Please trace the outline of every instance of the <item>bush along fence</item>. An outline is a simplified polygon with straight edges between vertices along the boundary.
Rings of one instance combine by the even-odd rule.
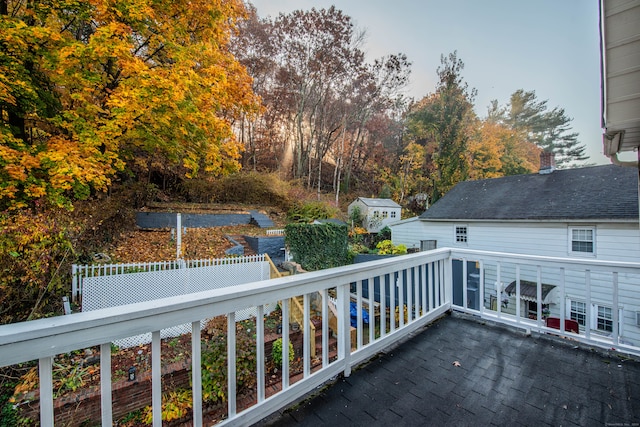
[[[302,265],[305,270],[320,270],[344,265],[348,263],[348,230],[346,225],[329,223],[313,224],[294,224],[288,224],[285,228],[285,242],[292,254],[294,254],[293,258]]]

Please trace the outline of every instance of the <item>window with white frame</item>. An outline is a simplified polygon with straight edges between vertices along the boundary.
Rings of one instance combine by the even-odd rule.
[[[383,211],[382,216],[384,218],[388,218],[388,211]]]
[[[571,227],[569,230],[570,248],[570,252],[581,254],[595,254],[595,228],[591,227]]]
[[[613,321],[612,308],[598,305],[596,308],[596,330],[608,333],[613,332]]]
[[[586,303],[578,300],[567,299],[567,310],[569,310],[569,315],[570,319],[575,321],[582,327],[586,326],[588,320],[592,331],[607,334],[611,334],[614,328],[613,315],[613,308],[610,306],[596,303],[592,304],[590,310],[587,311],[588,307]],[[619,308],[618,319],[618,334],[622,336],[622,308]]]
[[[456,225],[455,228],[455,242],[458,243],[462,243],[466,244],[468,241],[468,230],[467,226],[463,225]]]
[[[396,211],[391,211],[390,213],[390,217],[392,218],[396,218]]]
[[[577,322],[581,326],[585,326],[586,322],[586,305],[584,302],[576,301],[571,300],[570,303],[570,319]]]

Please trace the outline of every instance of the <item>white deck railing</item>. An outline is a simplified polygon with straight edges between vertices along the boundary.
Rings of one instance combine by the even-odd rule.
[[[455,260],[461,260],[460,265],[463,271],[459,281],[453,287],[452,305],[454,309],[478,315],[487,319],[533,331],[554,334],[604,348],[611,348],[640,356],[640,263],[633,263],[520,255],[471,250],[452,250],[451,257]],[[536,286],[535,313],[525,311],[523,281],[533,282]],[[544,304],[542,284],[553,284],[555,295],[550,304]],[[567,320],[579,320],[579,333],[567,331]],[[470,284],[469,266],[477,265],[477,283]],[[552,317],[559,321],[559,329],[546,326],[545,317]],[[515,291],[510,297],[503,292],[510,282],[515,284]],[[571,301],[579,303],[585,312],[572,312]],[[506,308],[500,303],[490,306],[492,297],[497,301],[511,301],[511,306]],[[550,313],[544,317],[543,309],[545,305],[549,307]],[[478,296],[475,305],[472,296],[476,291]]]
[[[113,425],[111,362],[111,343],[115,340],[143,333],[152,332],[152,392],[153,426],[161,426],[162,389],[161,378],[160,329],[184,323],[192,323],[192,369],[193,425],[202,425],[203,414],[201,372],[201,320],[225,314],[228,320],[227,377],[228,387],[227,418],[219,425],[249,425],[292,402],[339,374],[349,375],[352,368],[453,308],[505,323],[542,332],[548,332],[603,346],[611,346],[640,355],[640,347],[624,334],[630,326],[621,326],[618,310],[613,310],[613,330],[609,336],[589,327],[591,319],[587,312],[586,327],[578,333],[566,332],[562,319],[560,330],[547,328],[542,321],[542,304],[538,304],[538,318],[532,320],[520,311],[520,281],[533,277],[537,284],[538,302],[542,302],[541,284],[554,280],[559,290],[558,316],[564,320],[570,314],[564,307],[565,298],[577,298],[578,288],[582,286],[582,301],[588,306],[595,302],[619,307],[624,301],[623,318],[640,309],[640,286],[628,290],[626,283],[640,279],[640,264],[556,259],[443,248],[437,250],[254,283],[126,306],[16,324],[0,326],[0,367],[38,359],[40,391],[40,424],[51,427],[54,423],[54,400],[52,370],[53,358],[59,354],[100,345],[102,425]],[[266,394],[265,327],[263,320],[264,304],[281,301],[283,331],[289,331],[289,298],[303,296],[304,323],[303,335],[308,337],[312,301],[321,301],[317,309],[322,322],[321,365],[313,368],[308,339],[302,339],[302,378],[292,383],[290,376],[288,334],[282,334],[282,383],[279,391],[271,395]],[[256,402],[247,408],[237,406],[235,312],[254,306],[258,313],[256,325]],[[512,278],[517,282],[514,306],[504,311],[501,304],[492,307],[492,299],[501,300],[503,283]],[[329,357],[329,295],[335,296],[337,324],[333,332],[337,337],[337,356]],[[352,302],[356,309],[354,339],[351,334],[350,311]],[[610,301],[602,301],[602,286],[610,286]],[[583,277],[582,285],[575,287],[575,277]],[[370,320],[366,326],[365,311]]]

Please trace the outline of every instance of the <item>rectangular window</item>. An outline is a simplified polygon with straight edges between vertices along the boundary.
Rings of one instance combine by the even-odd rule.
[[[596,329],[600,331],[607,332],[613,332],[613,322],[612,309],[609,307],[601,306],[597,306]]]
[[[587,320],[592,331],[604,334],[611,334],[613,331],[613,309],[611,306],[595,304],[588,306],[585,302],[568,299],[567,304],[568,315],[570,319],[578,323],[581,328],[587,326]],[[618,334],[622,335],[622,324],[620,319],[622,319],[622,309],[619,309],[618,318]]]
[[[465,226],[455,226],[455,241],[458,243],[467,243],[468,241],[467,227]]]
[[[580,326],[585,326],[586,322],[586,304],[583,302],[575,301],[571,301],[570,312],[570,319],[576,321]]]
[[[391,211],[390,214],[391,218],[396,218],[396,213],[395,211]]]
[[[592,228],[570,228],[570,236],[571,252],[585,253],[589,253],[591,254],[595,253],[594,248],[594,240],[595,230]]]
[[[421,251],[433,250],[437,248],[437,241],[435,240],[421,240],[420,243],[420,247]]]
[[[383,218],[387,218],[388,217],[388,213],[387,211],[383,211],[382,216]]]

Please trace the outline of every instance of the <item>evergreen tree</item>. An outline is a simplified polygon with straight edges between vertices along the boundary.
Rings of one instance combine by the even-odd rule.
[[[578,132],[571,132],[570,124],[573,119],[567,116],[564,109],[556,107],[549,111],[546,100],[540,102],[533,91],[526,91],[519,89],[511,95],[510,101],[506,108],[501,110],[493,103],[489,110],[491,117],[501,117],[502,122],[516,131],[521,132],[532,142],[545,151],[549,151],[555,153],[555,160],[558,167],[566,167],[573,163],[587,160],[586,147],[578,141]]]

